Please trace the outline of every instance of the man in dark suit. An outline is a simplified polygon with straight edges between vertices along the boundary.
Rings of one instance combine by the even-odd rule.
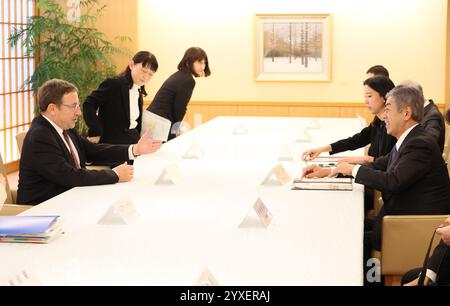
[[[426,274],[424,281],[425,285],[432,283],[439,285],[450,285],[450,226],[440,227],[436,232],[441,235],[441,240],[439,244],[434,250],[432,255],[429,259]],[[406,273],[402,279],[402,285],[409,286],[414,286],[418,284],[419,276],[421,269],[417,268]],[[448,124],[450,124],[450,109],[448,109],[445,115],[445,118]],[[450,217],[446,220],[446,224],[450,224]]]
[[[430,99],[425,101],[424,117],[421,123],[424,127],[425,131],[436,139],[441,150],[443,153],[445,142],[445,124],[444,119],[442,114],[436,105],[433,100]]]
[[[353,165],[343,162],[333,169],[325,169],[315,166],[306,167],[303,171],[303,175],[309,178],[313,177],[334,176],[338,174],[351,175],[355,178],[355,182],[381,191],[383,196],[384,204],[374,223],[367,220],[365,226],[365,259],[367,259],[372,249],[381,250],[381,232],[382,220],[385,215],[405,215],[450,214],[450,183],[447,168],[437,142],[423,130],[419,123],[422,121],[424,109],[423,100],[418,89],[411,86],[400,85],[396,87],[388,94],[384,116],[388,134],[397,138],[397,142],[390,154],[379,158],[374,163],[362,165]]]
[[[75,86],[65,81],[54,79],[45,83],[38,91],[38,103],[40,115],[34,119],[24,140],[20,163],[18,197],[18,203],[25,204],[38,204],[74,187],[117,183],[131,180],[133,176],[133,167],[126,162],[133,159],[142,154],[147,154],[157,151],[161,146],[161,142],[152,140],[148,137],[150,131],[143,135],[135,145],[117,145],[95,144],[78,135],[74,129],[77,119],[81,114],[77,90]],[[125,162],[111,170],[86,170],[85,165],[86,161],[106,161]]]

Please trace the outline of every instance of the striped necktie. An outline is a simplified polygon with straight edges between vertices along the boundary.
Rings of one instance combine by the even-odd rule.
[[[63,133],[62,133],[65,140],[68,145],[69,149],[70,149],[70,153],[72,158],[73,164],[77,170],[81,168],[79,163],[75,155],[74,150],[72,146],[70,141],[69,140],[69,136],[66,129],[65,131],[64,129]]]

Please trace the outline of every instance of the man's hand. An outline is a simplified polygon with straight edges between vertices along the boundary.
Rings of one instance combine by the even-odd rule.
[[[331,171],[332,170],[328,168],[324,168],[314,165],[310,165],[312,166],[305,167],[302,171],[302,177],[311,178],[322,178],[328,176]]]
[[[450,246],[450,225],[444,226],[443,224],[441,227],[436,230],[436,231],[441,237],[444,243],[448,246]],[[450,223],[450,219],[449,217],[446,221],[446,223]]]
[[[100,139],[100,136],[94,136],[92,137],[87,137],[88,140],[93,143],[99,143]]]
[[[346,162],[339,162],[337,167],[332,170],[328,177],[333,177],[339,174],[348,175],[346,176],[352,175],[352,171],[354,167],[355,166]]]
[[[134,172],[133,167],[132,165],[128,165],[125,161],[124,163],[118,166],[113,169],[115,171],[119,178],[119,182],[126,182],[130,181],[133,177]]]
[[[150,139],[151,131],[149,128],[139,140],[138,143],[133,146],[133,154],[136,156],[140,155],[153,153],[160,149],[162,145],[161,141],[154,140]]]

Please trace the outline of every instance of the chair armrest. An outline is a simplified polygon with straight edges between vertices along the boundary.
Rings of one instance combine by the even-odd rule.
[[[4,204],[0,211],[0,216],[14,216],[24,212],[33,207],[35,206],[31,205],[27,205],[9,204]]]

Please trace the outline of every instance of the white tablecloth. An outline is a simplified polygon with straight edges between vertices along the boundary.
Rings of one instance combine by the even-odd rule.
[[[25,215],[61,215],[64,221],[64,234],[50,244],[44,245],[20,244],[0,244],[0,283],[25,270],[37,284],[138,285],[194,285],[206,266],[221,285],[361,285],[363,278],[362,266],[363,250],[363,186],[354,183],[354,191],[292,191],[290,183],[280,186],[262,186],[261,183],[272,168],[281,163],[292,178],[297,177],[305,165],[300,159],[301,153],[308,148],[326,144],[359,131],[362,123],[356,119],[317,119],[320,127],[310,118],[238,117],[219,117],[167,143],[155,154],[139,157],[135,162],[135,177],[131,182],[112,185],[75,188],[27,211]],[[127,195],[131,198],[140,216],[129,225],[101,225],[97,223],[111,204]],[[273,214],[273,220],[269,227],[238,228],[259,197]],[[174,185],[154,185],[164,167],[175,163],[182,174],[181,181]],[[198,159],[181,158],[193,143],[197,143],[205,155]],[[293,155],[294,161],[278,161],[279,153],[285,148]],[[308,129],[313,142],[296,142],[308,126],[316,128]],[[363,151],[359,150],[342,155],[362,155]]]

